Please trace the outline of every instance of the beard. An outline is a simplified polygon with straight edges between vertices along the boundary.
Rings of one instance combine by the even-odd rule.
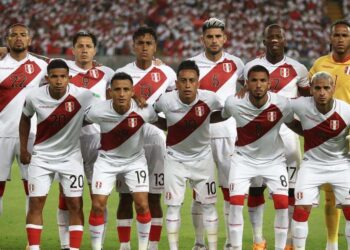
[[[15,47],[10,49],[13,50],[11,51],[18,53],[23,52],[28,48],[22,47]]]

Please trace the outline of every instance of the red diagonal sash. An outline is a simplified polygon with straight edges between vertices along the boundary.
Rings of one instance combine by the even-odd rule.
[[[99,69],[93,68],[89,70],[85,73],[86,74],[80,73],[71,78],[70,82],[77,86],[77,87],[81,87],[85,88],[90,89],[98,83],[104,77],[105,73]]]
[[[199,127],[202,125],[210,113],[210,109],[207,104],[200,100],[188,111],[188,112],[184,117],[175,124],[168,127],[168,132],[166,142],[166,146],[172,146],[179,143],[185,139],[195,131]]]
[[[35,144],[38,144],[48,139],[56,134],[70,122],[76,114],[81,109],[81,105],[75,97],[68,95],[56,109],[44,120],[40,122],[37,126],[37,133],[36,137]]]
[[[219,63],[208,72],[200,81],[200,89],[211,90],[209,91],[217,92],[232,76],[235,72],[236,72],[237,68],[236,64],[231,60],[225,59],[225,60]]]
[[[126,141],[132,136],[141,128],[144,123],[143,119],[140,115],[135,112],[131,112],[129,115],[114,128],[110,131],[106,133],[102,133],[101,136],[101,149],[106,151],[114,149],[118,147]]]
[[[146,99],[146,100],[154,94],[162,85],[167,79],[167,78],[163,71],[162,72],[159,68],[153,67],[141,80],[136,83],[134,83],[134,89],[135,95],[140,96]]]
[[[283,115],[278,107],[272,104],[268,108],[263,111],[256,117],[246,125],[242,127],[238,127],[237,130],[238,139],[236,142],[236,146],[244,146],[252,143],[256,141],[266,134],[269,131],[279,122]]]
[[[303,131],[305,140],[304,143],[304,152],[305,152],[318,146],[322,144],[332,138],[337,136],[338,135],[347,127],[345,122],[337,112],[334,112],[330,117],[321,123],[314,127],[310,129],[306,130]]]
[[[270,80],[271,84],[270,91],[277,93],[278,92],[291,82],[297,75],[297,73],[293,67],[293,66],[286,63],[282,65],[281,65],[275,69],[275,70],[270,73]]]
[[[41,72],[41,68],[33,61],[28,60],[20,66],[16,70],[0,83],[0,112],[15,98],[20,91],[24,88]]]

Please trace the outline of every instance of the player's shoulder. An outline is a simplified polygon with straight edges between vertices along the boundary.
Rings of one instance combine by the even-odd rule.
[[[218,100],[219,98],[217,94],[215,92],[207,90],[201,89],[196,90],[198,91],[198,95],[199,99],[201,99],[205,101],[207,101]]]
[[[123,73],[128,73],[128,71],[133,70],[135,70],[136,69],[135,64],[136,63],[133,62],[129,63],[125,65],[122,67],[116,69],[115,72],[116,73],[125,72]]]
[[[103,65],[99,66],[96,67],[96,68],[104,72],[105,74],[113,76],[115,71],[111,68],[107,66]]]
[[[163,63],[163,64],[156,66],[155,67],[160,69],[162,71],[167,75],[169,74],[176,75],[175,71],[169,66],[168,65]]]
[[[295,59],[294,59],[290,57],[286,56],[286,63],[291,65],[298,70],[299,69],[301,69],[307,71],[306,67],[300,62]]]
[[[45,97],[49,92],[48,87],[50,87],[46,84],[47,85],[39,86],[30,89],[26,95],[26,98],[29,99],[41,99]]]
[[[39,65],[40,67],[41,68],[46,70],[46,68],[48,64],[47,62],[41,59],[30,54],[28,54],[28,59],[31,61],[33,61]]]
[[[227,60],[231,60],[237,65],[244,67],[244,64],[242,59],[232,54],[230,54],[226,52],[224,52],[224,58]]]
[[[194,56],[187,59],[185,60],[189,60],[197,62],[202,61],[205,59],[204,52],[202,52]]]

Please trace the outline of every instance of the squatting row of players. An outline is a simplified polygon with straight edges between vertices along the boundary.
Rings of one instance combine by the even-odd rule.
[[[182,62],[176,72],[161,62],[153,60],[156,50],[157,36],[151,28],[141,27],[133,34],[133,46],[137,60],[115,71],[94,62],[97,41],[93,34],[79,31],[73,38],[74,61],[58,59],[45,60],[28,52],[31,39],[29,30],[24,24],[15,24],[9,27],[6,37],[9,52],[0,62],[0,205],[2,214],[2,199],[6,181],[10,178],[11,166],[15,157],[20,166],[25,190],[28,197],[26,226],[29,250],[40,249],[40,235],[43,227],[42,212],[50,186],[55,177],[61,185],[57,218],[62,249],[80,249],[83,230],[82,193],[85,175],[92,195],[92,206],[89,219],[92,249],[102,250],[107,216],[106,202],[115,185],[121,195],[117,215],[117,228],[121,249],[130,249],[130,238],[134,204],[136,215],[138,239],[138,249],[158,249],[163,220],[161,193],[167,206],[166,224],[169,249],[179,249],[180,212],[188,179],[193,191],[192,216],[195,233],[194,250],[217,248],[218,215],[215,207],[216,195],[215,165],[218,170],[218,184],[223,192],[226,229],[225,250],[242,249],[244,198],[248,194],[249,214],[253,229],[253,250],[267,249],[262,230],[264,202],[263,190],[268,187],[276,212],[274,227],[275,235],[275,249],[304,249],[308,232],[307,221],[312,206],[318,203],[319,187],[324,184],[327,198],[326,209],[328,233],[327,250],[337,250],[339,211],[334,204],[341,205],[346,221],[346,238],[350,241],[350,175],[347,136],[350,123],[350,89],[347,83],[350,79],[350,24],[342,19],[331,25],[331,53],[317,60],[309,73],[304,65],[284,55],[286,43],[284,31],[277,23],[267,26],[263,32],[266,54],[243,65],[242,60],[223,51],[226,40],[224,21],[211,17],[202,26],[203,53]],[[304,136],[304,157],[301,163],[299,135]]]

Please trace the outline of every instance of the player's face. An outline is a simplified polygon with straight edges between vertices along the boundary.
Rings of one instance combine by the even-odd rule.
[[[195,100],[199,86],[198,76],[195,70],[187,69],[185,69],[180,71],[176,82],[176,86],[178,90],[180,99],[183,103],[189,104],[193,102]]]
[[[272,27],[267,30],[263,42],[266,47],[266,53],[268,53],[272,55],[279,55],[284,53],[284,48],[286,44],[284,32],[281,28],[277,27]]]
[[[79,63],[84,64],[91,63],[96,53],[96,49],[93,42],[91,38],[86,36],[82,36],[78,38],[76,43],[73,48],[73,53],[75,57],[75,61]]]
[[[339,25],[334,26],[331,36],[331,41],[332,49],[335,53],[339,54],[343,54],[350,51],[350,29],[348,26],[341,24],[337,24]]]
[[[29,32],[25,27],[21,26],[13,26],[9,31],[9,33],[7,37],[7,42],[9,47],[11,51],[18,52],[22,52],[27,50],[31,42],[31,38],[30,37]]]
[[[225,34],[223,30],[219,28],[211,28],[213,29],[208,29],[206,30],[201,38],[203,44],[207,53],[214,54],[214,55],[221,52],[225,43],[227,39]]]
[[[312,84],[310,90],[312,95],[313,95],[315,102],[319,105],[325,105],[329,104],[333,97],[333,96],[335,89],[334,85],[333,85],[328,81],[330,80],[320,78],[313,83]]]
[[[156,51],[156,42],[154,38],[151,34],[145,34],[144,36],[140,36],[135,39],[133,46],[134,52],[138,61],[152,61]]]
[[[253,98],[258,99],[262,99],[266,94],[270,87],[270,84],[268,75],[264,72],[251,72],[247,81],[247,87],[250,94]]]
[[[115,80],[111,83],[111,87],[109,90],[110,95],[113,101],[113,105],[118,108],[129,107],[130,103],[131,103],[131,99],[134,94],[133,87],[132,83],[128,80]]]
[[[48,72],[48,76],[45,77],[48,82],[50,90],[50,93],[54,94],[56,96],[63,96],[66,92],[67,86],[70,80],[69,73],[67,69],[63,68],[54,68],[56,69],[52,69]]]

